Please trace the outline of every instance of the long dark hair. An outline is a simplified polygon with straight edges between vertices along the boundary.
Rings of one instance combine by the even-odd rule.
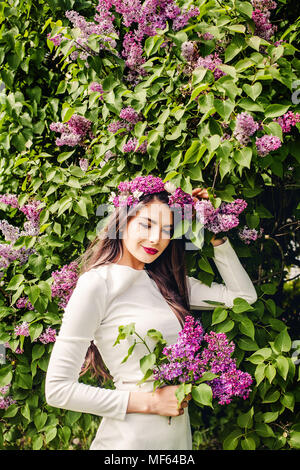
[[[183,327],[185,315],[189,315],[189,302],[186,279],[187,271],[185,261],[185,243],[184,239],[173,239],[159,257],[151,263],[145,265],[148,274],[156,283],[161,293],[168,303],[179,321],[180,325]],[[106,225],[89,245],[84,254],[77,258],[77,262],[81,265],[79,276],[93,268],[117,261],[122,252],[122,242],[119,235],[124,231],[128,222],[135,216],[137,211],[149,203],[156,200],[168,204],[169,192],[163,191],[158,193],[142,195],[137,206],[131,208],[117,207],[109,217]],[[88,349],[80,376],[91,370],[93,377],[103,378],[104,381],[113,379],[104,363],[99,351],[92,340]],[[174,232],[174,225],[171,232],[171,237]]]

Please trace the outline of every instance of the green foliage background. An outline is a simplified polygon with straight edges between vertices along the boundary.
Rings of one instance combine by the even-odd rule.
[[[96,55],[88,59],[89,67],[82,61],[72,62],[67,59],[73,33],[64,11],[73,9],[92,20],[96,3],[91,1],[55,0],[31,2],[18,1],[0,1],[0,77],[5,86],[0,95],[0,193],[18,193],[20,205],[33,198],[43,202],[39,236],[21,238],[16,246],[34,247],[36,251],[25,264],[11,263],[1,280],[0,301],[0,342],[8,341],[15,325],[27,320],[31,324],[29,337],[24,339],[24,354],[15,354],[20,340],[15,340],[0,371],[0,387],[12,383],[11,394],[17,403],[0,412],[0,449],[88,449],[101,418],[50,407],[45,402],[44,381],[52,346],[33,343],[44,327],[59,328],[63,311],[50,296],[51,273],[77,258],[95,236],[99,218],[95,212],[121,180],[148,173],[161,176],[188,191],[202,185],[227,203],[241,196],[249,203],[241,222],[252,228],[263,227],[265,236],[249,246],[244,245],[233,229],[229,235],[237,253],[256,286],[259,299],[251,306],[236,304],[233,309],[198,312],[206,329],[225,333],[237,344],[235,356],[240,367],[255,377],[250,399],[208,409],[189,404],[195,449],[300,449],[299,400],[299,365],[293,358],[293,341],[300,339],[295,292],[291,296],[287,267],[300,265],[296,256],[299,203],[299,123],[288,136],[272,120],[288,111],[299,112],[299,104],[291,102],[300,68],[299,51],[296,46],[299,35],[299,12],[293,2],[280,0],[271,20],[278,26],[276,38],[286,41],[277,47],[254,35],[251,3],[238,1],[199,0],[193,3],[201,12],[183,30],[160,32],[144,42],[147,75],[135,88],[124,79],[125,71],[123,60],[114,61],[110,54],[98,54],[97,36],[89,43]],[[185,62],[181,54],[182,42],[199,40],[197,32],[211,32],[222,45],[225,76],[215,81],[213,72],[200,69],[189,75],[184,72]],[[235,139],[223,140],[223,122],[233,131],[236,114],[244,111],[251,112],[257,120],[263,121],[265,132],[284,139],[281,148],[263,158],[257,156],[254,141],[243,149]],[[95,138],[82,147],[61,149],[55,145],[55,134],[48,129],[51,122],[68,121],[74,112],[92,120]],[[128,135],[108,133],[107,127],[127,105],[143,114],[143,121],[135,126],[131,136],[143,141],[147,132],[148,145],[147,154],[121,152]],[[213,250],[207,239],[202,251],[186,252],[189,272],[207,284],[221,280],[211,261]],[[0,218],[21,226],[24,218],[15,210],[0,202]],[[62,42],[58,50],[47,38],[48,33],[56,34],[61,31],[71,39]],[[35,309],[31,311],[15,308],[15,302],[23,295],[28,296]],[[199,44],[200,55],[205,56],[215,51],[215,40]],[[101,83],[105,92],[101,103],[97,92],[90,92],[89,85],[94,81]],[[89,169],[85,172],[79,166],[79,158],[89,158]],[[114,152],[116,156],[100,167],[107,150]],[[171,48],[159,47],[167,39],[176,45]],[[85,383],[95,383],[90,377],[85,377]]]

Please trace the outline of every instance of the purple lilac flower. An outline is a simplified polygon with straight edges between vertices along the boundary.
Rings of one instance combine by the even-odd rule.
[[[8,396],[6,397],[0,396],[0,409],[5,409],[5,410],[12,404],[16,404],[17,402],[10,397]]]
[[[138,147],[137,148],[138,139],[136,138],[132,138],[127,141],[127,142],[123,147],[123,151],[124,153],[133,152],[137,152],[146,153],[147,147],[147,140],[146,140]]]
[[[103,101],[103,96],[104,92],[102,86],[102,85],[97,82],[92,82],[90,86],[90,90],[92,91],[101,93],[100,97],[98,98]]]
[[[215,52],[216,53],[203,57],[199,57],[196,63],[196,68],[199,67],[203,67],[208,69],[212,71],[214,75],[215,80],[226,74],[226,73],[219,69],[217,66],[222,64],[222,62],[217,53]]]
[[[272,25],[269,19],[271,14],[269,10],[275,9],[277,6],[276,2],[271,0],[252,0],[252,6],[254,7],[254,11],[252,13],[252,18],[255,24],[256,29],[254,34],[268,41],[273,36],[277,29],[277,26]]]
[[[219,208],[214,208],[212,204],[209,200],[200,200],[196,202],[195,207],[197,217],[206,229],[216,234],[222,231],[228,231],[235,227],[240,223],[238,217],[243,210],[247,207],[247,202],[242,199],[236,199],[233,203],[228,203],[222,202]]]
[[[133,108],[129,106],[130,107],[123,108],[120,113],[120,118],[130,123],[135,124],[140,120],[139,115]]]
[[[256,144],[257,152],[259,156],[264,157],[272,151],[277,150],[280,146],[281,148],[281,141],[279,137],[271,135],[265,135],[260,138],[256,138]]]
[[[280,117],[272,119],[276,122],[279,123],[282,129],[283,133],[287,133],[291,131],[291,127],[297,125],[295,124],[300,122],[300,115],[299,113],[295,113],[295,115],[292,111],[288,111],[287,113]]]
[[[80,160],[79,158],[79,165],[82,171],[86,172],[88,168],[89,162],[89,160],[85,158],[81,158]]]
[[[58,34],[52,37],[51,38],[51,34],[50,32],[47,36],[50,41],[52,41],[55,46],[59,46],[62,40],[63,39],[61,34]]]
[[[205,372],[211,372],[219,376],[209,382],[212,389],[213,398],[218,399],[219,404],[226,404],[230,403],[233,397],[236,396],[246,399],[249,395],[252,378],[249,374],[237,369],[235,360],[231,356],[235,348],[234,343],[229,341],[224,333],[217,333],[212,331],[208,334],[203,335],[203,329],[199,321],[190,316],[186,316],[184,327],[178,335],[177,342],[164,348],[162,352],[162,363],[152,371],[154,379],[173,384],[183,383],[185,382],[195,384],[198,379],[202,377]],[[203,348],[203,339],[208,344]]]
[[[51,342],[55,342],[56,340],[56,330],[51,328],[52,327],[48,327],[44,333],[41,333],[43,334],[39,336],[39,340],[44,344],[47,344]]]
[[[31,303],[27,297],[22,297],[18,299],[16,303],[16,307],[20,309],[25,308],[29,310],[34,310],[34,308]]]
[[[195,51],[195,47],[193,42],[191,41],[187,41],[183,43],[181,47],[181,52],[182,56],[186,61],[191,62],[194,60]]]
[[[250,241],[254,241],[261,237],[264,231],[263,227],[262,229],[261,227],[259,233],[255,228],[251,229],[245,225],[243,229],[238,232],[238,234],[241,240],[245,241],[243,242],[249,245],[252,242]]]
[[[60,300],[58,304],[60,308],[65,308],[76,285],[78,278],[78,266],[76,262],[72,262],[68,265],[64,265],[61,270],[57,270],[51,273],[54,280],[51,287],[52,297],[58,297]]]
[[[87,136],[93,138],[91,131],[92,122],[84,117],[74,113],[67,123],[51,123],[49,127],[52,131],[56,132],[61,133],[61,137],[56,139],[56,145],[59,146],[67,145],[73,147],[77,145],[84,146],[83,142]]]
[[[0,202],[5,203],[3,204],[9,205],[15,208],[17,208],[19,207],[18,198],[16,195],[12,194],[9,194],[8,193],[0,195]]]
[[[242,146],[246,146],[250,141],[250,136],[251,136],[259,129],[259,125],[258,123],[254,121],[253,117],[246,112],[241,112],[243,113],[238,114],[236,120],[236,124],[235,129],[233,133],[233,136],[239,141]]]
[[[193,209],[195,204],[193,199],[191,195],[187,193],[184,192],[181,188],[177,188],[174,193],[169,196],[169,205],[176,210],[178,210],[182,215],[182,219],[187,218],[185,219],[191,220],[193,216]]]
[[[22,324],[15,327],[14,330],[15,335],[18,336],[20,335],[28,337],[30,335],[29,332],[29,326],[28,322],[24,321]]]

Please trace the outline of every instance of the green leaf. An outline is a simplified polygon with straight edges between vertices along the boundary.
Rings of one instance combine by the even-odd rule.
[[[267,393],[267,394],[264,398],[262,402],[263,403],[273,403],[277,402],[280,396],[280,392],[277,390],[271,390],[271,391]]]
[[[249,437],[245,436],[247,437],[242,438],[240,443],[243,450],[255,450],[256,448],[256,444],[253,438]]]
[[[206,272],[213,274],[214,274],[213,270],[207,258],[208,257],[203,256],[199,259],[198,264],[199,268]]]
[[[48,414],[40,410],[37,410],[37,411],[34,416],[34,418],[33,420],[36,427],[37,431],[40,431],[44,426],[47,420]]]
[[[256,380],[257,386],[264,380],[265,376],[265,372],[266,364],[262,363],[261,363],[257,365],[254,375]]]
[[[289,409],[293,412],[294,410],[295,401],[295,397],[293,393],[291,392],[286,392],[280,399],[280,401],[285,407]]]
[[[281,116],[287,112],[290,107],[290,105],[272,104],[268,106],[265,111],[265,118],[274,118],[280,116]]]
[[[264,437],[275,437],[274,433],[271,427],[268,425],[264,423],[258,423],[255,428],[255,430],[259,436]]]
[[[300,449],[300,432],[298,431],[294,431],[294,430],[290,432],[289,440],[288,441],[291,447],[292,448],[296,449]]]
[[[87,207],[85,199],[82,198],[78,201],[74,201],[72,206],[74,211],[83,217],[87,218],[88,219]]]
[[[286,379],[288,374],[289,368],[289,363],[287,358],[281,355],[276,358],[276,366],[279,373],[283,378],[285,381]]]
[[[247,428],[251,427],[252,419],[254,414],[254,410],[252,406],[249,411],[245,413],[239,415],[237,420],[237,424],[241,427],[243,428]]]
[[[12,377],[12,366],[10,365],[8,366],[1,366],[0,371],[0,386],[2,387],[11,383]]]
[[[43,325],[39,323],[34,323],[29,325],[29,329],[30,337],[32,342],[40,336],[43,330]]]
[[[249,147],[244,147],[239,150],[235,150],[233,156],[235,161],[240,165],[246,167],[250,169],[251,162],[252,156],[252,149]]]
[[[244,86],[242,87],[246,94],[254,101],[256,101],[256,100],[261,93],[262,91],[262,86],[260,82],[257,82],[251,85],[247,84],[242,85]]]
[[[285,328],[285,329],[281,331],[277,337],[276,337],[274,342],[274,346],[278,351],[282,352],[286,352],[290,351],[291,347],[291,339],[287,331],[287,328]]]
[[[239,442],[239,440],[242,436],[243,432],[239,429],[231,432],[225,439],[223,443],[223,449],[226,450],[235,450]]]
[[[145,374],[148,370],[149,369],[153,369],[154,366],[156,362],[156,355],[153,353],[151,353],[147,355],[140,359],[140,367],[143,373]]]
[[[32,349],[32,359],[33,361],[40,358],[43,354],[45,350],[45,346],[37,344],[35,344]]]
[[[262,417],[264,422],[265,423],[269,423],[277,420],[277,419],[279,415],[279,411],[275,411],[277,412],[269,412],[263,413]]]
[[[239,328],[241,332],[242,333],[247,336],[249,336],[254,342],[255,331],[253,322],[248,318],[247,317],[243,317],[240,321]]]
[[[20,285],[25,279],[23,275],[24,274],[17,274],[12,277],[9,283],[6,287],[7,290],[17,290]]]
[[[228,313],[229,312],[221,307],[216,307],[216,308],[213,313],[212,318],[212,323],[210,324],[214,325],[224,321],[227,317]]]
[[[270,384],[271,384],[276,375],[276,369],[272,364],[268,364],[265,371],[265,375],[267,378]]]
[[[53,440],[56,437],[57,431],[56,425],[55,427],[50,426],[45,432],[45,438],[46,444],[47,444]]]
[[[234,299],[234,301],[232,309],[234,313],[242,313],[246,311],[253,310],[255,309],[244,299],[238,297]]]
[[[206,406],[213,408],[212,401],[212,390],[210,386],[204,383],[202,383],[197,386],[193,386],[192,391],[192,397],[195,401],[198,404]]]

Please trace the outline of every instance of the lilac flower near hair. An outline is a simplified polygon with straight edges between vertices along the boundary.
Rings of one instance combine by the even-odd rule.
[[[214,208],[212,204],[209,200],[201,200],[196,202],[195,207],[196,213],[198,218],[205,228],[210,231],[216,234],[222,231],[228,231],[235,227],[240,223],[238,217],[243,210],[247,207],[247,202],[242,199],[236,199],[233,203],[228,203],[222,202],[219,208]]]
[[[280,138],[276,136],[270,135],[265,135],[259,138],[256,138],[256,144],[257,152],[259,156],[263,157],[270,153],[270,152],[278,149],[282,144]]]

